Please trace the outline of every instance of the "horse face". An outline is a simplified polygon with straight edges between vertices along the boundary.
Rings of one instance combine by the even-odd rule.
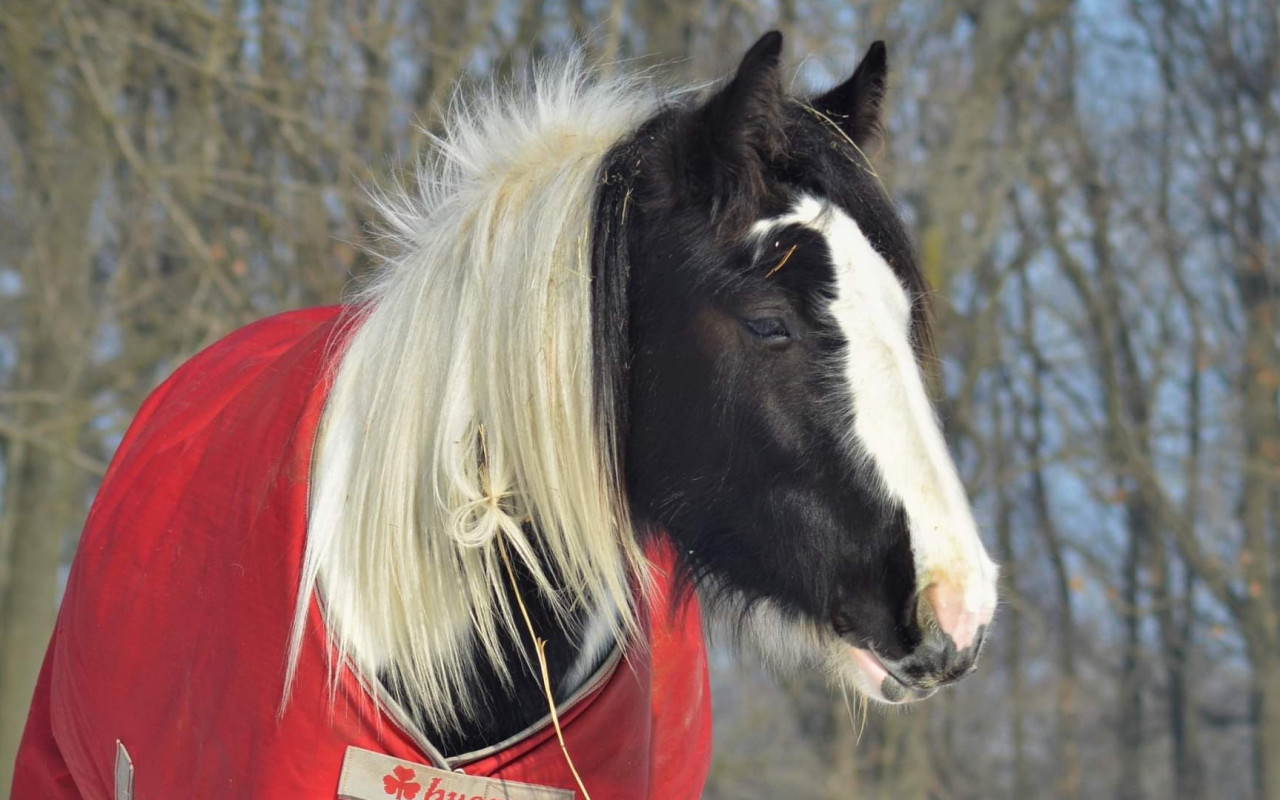
[[[628,489],[635,517],[672,538],[711,609],[729,609],[775,662],[817,661],[873,699],[899,703],[922,697],[971,671],[995,605],[996,568],[982,547],[962,485],[948,453],[926,391],[921,356],[929,347],[923,285],[904,228],[860,149],[877,136],[885,75],[884,47],[876,45],[846,84],[805,103],[784,97],[778,75],[779,36],[774,33],[754,45],[731,82],[701,107],[666,111],[640,130],[625,157],[638,164],[626,232],[631,269],[629,406],[625,440]]]

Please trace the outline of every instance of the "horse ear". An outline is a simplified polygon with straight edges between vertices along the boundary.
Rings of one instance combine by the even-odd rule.
[[[726,212],[720,222],[733,225],[732,207],[747,208],[764,193],[764,163],[781,155],[784,146],[783,123],[785,97],[780,76],[780,57],[783,39],[778,31],[765,34],[747,51],[731,81],[712,96],[701,110],[698,122],[703,134],[705,161],[700,171],[707,180],[713,207],[719,212]]]
[[[811,101],[813,107],[828,117],[843,130],[855,144],[864,148],[878,142],[883,136],[883,100],[885,95],[887,78],[887,51],[884,41],[875,41],[851,76],[843,83]]]
[[[721,151],[722,156],[731,158],[757,155],[761,147],[768,148],[776,137],[783,105],[783,93],[780,76],[781,33],[774,31],[762,36],[745,54],[732,80],[709,100],[702,112],[710,139]]]

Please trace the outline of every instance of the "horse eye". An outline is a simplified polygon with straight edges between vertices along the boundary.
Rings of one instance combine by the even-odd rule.
[[[766,341],[778,342],[790,338],[790,333],[785,324],[780,318],[774,317],[764,317],[766,318],[748,319],[744,320],[744,324],[753,335]]]

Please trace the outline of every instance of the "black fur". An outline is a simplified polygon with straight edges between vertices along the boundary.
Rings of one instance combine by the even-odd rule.
[[[381,682],[413,716],[430,741],[445,755],[452,756],[476,751],[513,736],[547,715],[548,709],[533,643],[520,625],[522,635],[519,641],[504,642],[503,659],[509,670],[513,682],[505,683],[488,659],[477,658],[474,690],[470,696],[480,707],[479,715],[462,730],[441,729],[434,726],[391,680],[388,675],[380,675]],[[576,661],[583,627],[588,617],[585,609],[576,606],[570,613],[570,630],[562,630],[554,612],[520,560],[513,557],[511,561],[517,585],[534,629],[548,641],[545,651],[553,687],[558,685]],[[518,608],[515,593],[507,586],[507,600],[512,608]],[[557,695],[558,702],[568,698]]]
[[[916,297],[925,295],[907,234],[857,143],[878,131],[885,65],[883,46],[875,47],[848,82],[822,97],[823,110],[780,93],[775,37],[769,35],[749,51],[733,80],[702,107],[667,110],[637,134],[643,157],[630,192],[639,211],[627,224],[628,262],[610,270],[630,273],[630,378],[626,462],[629,493],[637,520],[675,540],[693,583],[743,609],[762,599],[897,660],[916,650],[923,636],[916,618],[914,567],[903,509],[882,500],[871,477],[839,445],[849,430],[847,390],[831,382],[845,346],[838,329],[821,312],[835,285],[831,256],[821,238],[803,227],[780,232],[758,247],[744,242],[751,223],[786,211],[801,193],[825,199],[847,211]],[[765,342],[752,333],[748,323],[761,318],[779,319],[792,335],[786,342]],[[928,317],[922,304],[916,314],[916,340],[927,343]]]
[[[903,508],[882,501],[869,474],[839,446],[849,429],[847,390],[832,381],[846,342],[821,311],[835,284],[831,256],[820,236],[797,226],[753,245],[746,238],[752,222],[782,213],[803,193],[826,199],[847,211],[916,298],[926,294],[905,230],[861,149],[879,135],[886,65],[883,43],[875,44],[848,82],[811,101],[785,96],[779,72],[782,36],[771,32],[750,48],[733,78],[703,103],[665,108],[609,154],[599,183],[592,244],[594,365],[599,393],[597,424],[615,439],[632,511],[643,535],[669,536],[683,559],[685,586],[741,609],[764,600],[895,661],[917,650],[924,636],[916,618],[914,568]],[[475,689],[492,711],[460,733],[441,732],[418,720],[447,754],[485,748],[525,728],[546,712],[542,691],[513,643],[507,657],[518,680],[508,687],[484,667]],[[553,684],[564,676],[577,649],[577,633],[558,631],[531,581],[519,579],[541,635],[547,636]],[[915,338],[923,350],[929,345],[927,309],[920,303],[915,312]],[[759,336],[781,324],[789,338]]]

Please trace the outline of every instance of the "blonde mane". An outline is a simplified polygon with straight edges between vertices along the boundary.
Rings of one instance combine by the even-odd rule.
[[[629,521],[609,408],[625,399],[599,396],[611,383],[594,374],[591,305],[591,241],[594,204],[604,155],[657,108],[658,95],[627,80],[599,81],[574,59],[538,71],[522,86],[455,98],[432,155],[420,166],[416,191],[399,188],[376,196],[396,252],[355,302],[354,332],[340,356],[315,447],[307,544],[290,648],[286,698],[299,656],[309,605],[318,596],[336,655],[330,668],[346,663],[366,685],[385,675],[440,728],[454,728],[483,702],[466,691],[477,658],[487,658],[502,672],[501,642],[520,635],[507,596],[497,543],[501,536],[563,620],[571,606],[617,607],[616,636],[634,632],[633,587],[643,564]],[[541,535],[536,545],[526,534],[531,520]]]

